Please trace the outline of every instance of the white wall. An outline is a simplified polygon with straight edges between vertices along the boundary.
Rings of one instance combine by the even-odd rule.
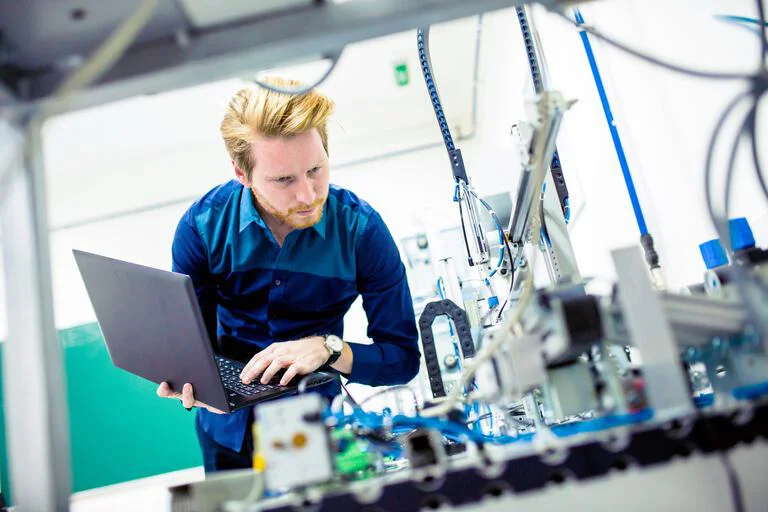
[[[705,209],[703,181],[706,145],[721,110],[740,91],[745,89],[745,83],[708,81],[681,76],[641,62],[599,42],[594,45],[646,218],[673,288],[697,281],[704,269],[696,245],[716,236]],[[577,252],[586,274],[599,274],[608,265],[608,249],[637,241],[637,233],[600,109],[579,38],[559,19],[541,26],[554,85],[580,101],[567,116],[560,142],[566,172],[578,171],[588,206],[572,231]],[[754,2],[679,0],[675,2],[603,2],[586,5],[582,10],[587,21],[629,44],[670,61],[701,69],[732,71],[755,70],[758,59],[758,39],[748,30],[713,19],[713,14],[738,14],[756,17]],[[748,215],[759,242],[766,243],[766,203],[757,193],[750,162],[746,157],[737,161],[738,179],[734,188],[733,216]],[[733,130],[726,130],[722,139],[727,147],[733,137]],[[723,162],[719,159],[718,175],[723,176]],[[765,116],[760,116],[761,125],[765,126]]]
[[[134,99],[53,120],[46,129],[46,154],[49,180],[55,313],[59,329],[95,319],[70,253],[76,247],[163,268],[170,267],[170,245],[175,225],[189,199],[229,177],[231,170],[216,131],[224,103],[240,83],[231,81],[175,93]],[[671,284],[678,287],[698,280],[703,270],[696,245],[715,236],[703,203],[703,163],[707,140],[719,111],[744,84],[695,80],[654,68],[596,42],[597,56],[649,225],[655,237]],[[580,39],[572,28],[553,16],[536,9],[535,18],[541,32],[553,85],[579,102],[567,113],[558,143],[575,210],[580,212],[572,226],[573,241],[583,275],[611,277],[610,249],[638,243],[637,229]],[[712,13],[754,15],[752,1],[631,0],[588,4],[582,9],[588,22],[643,50],[692,67],[725,70],[751,70],[756,63],[757,38],[746,30],[713,20]],[[461,143],[468,169],[482,194],[516,187],[516,161],[508,135],[510,125],[522,117],[523,98],[531,89],[517,22],[511,10],[485,16],[480,84],[480,123],[476,138]],[[332,180],[355,191],[380,211],[397,239],[424,228],[457,223],[450,172],[445,151],[440,147],[334,171]],[[759,242],[766,243],[766,205],[756,193],[747,158],[738,160],[741,178],[734,193],[734,214],[748,214]],[[333,94],[343,113],[347,86],[357,100],[370,77],[382,74],[381,69],[366,69],[357,60],[352,73],[341,65]],[[452,54],[438,54],[441,45],[451,44],[450,32],[437,32],[432,41],[437,79],[447,83],[469,79],[466,72],[457,73]],[[417,110],[373,95],[374,111],[406,109],[421,121],[434,122],[417,68],[411,65],[411,88],[422,89],[425,108]],[[389,148],[405,145],[401,129],[389,139],[377,133],[361,138],[356,120],[355,145]],[[160,204],[169,206],[77,227],[66,227],[92,217]],[[455,97],[444,97],[447,113],[457,104],[458,125],[466,126],[466,83]],[[472,40],[472,23],[463,23],[459,47]],[[350,337],[363,335],[365,327],[357,324],[346,327]],[[0,339],[6,334],[5,315],[0,315]],[[344,161],[344,155],[332,153],[334,162]],[[370,123],[382,122],[378,116],[370,116]]]

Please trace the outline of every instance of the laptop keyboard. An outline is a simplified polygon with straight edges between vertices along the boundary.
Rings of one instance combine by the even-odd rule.
[[[266,385],[262,384],[257,381],[248,385],[242,383],[240,379],[240,375],[245,365],[239,362],[228,359],[217,355],[216,360],[224,387],[228,389],[244,395],[255,395],[280,388],[279,384],[281,376],[285,372],[280,372]]]

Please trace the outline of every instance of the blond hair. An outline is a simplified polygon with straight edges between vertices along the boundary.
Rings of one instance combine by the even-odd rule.
[[[255,163],[252,154],[252,146],[256,135],[268,137],[285,137],[299,134],[315,128],[319,133],[324,149],[328,153],[327,121],[334,108],[334,102],[326,96],[314,90],[302,95],[292,95],[272,91],[258,87],[244,87],[236,93],[230,101],[220,127],[220,131],[229,155],[249,180]],[[280,88],[297,89],[303,86],[301,82],[277,77],[269,77],[261,81]]]

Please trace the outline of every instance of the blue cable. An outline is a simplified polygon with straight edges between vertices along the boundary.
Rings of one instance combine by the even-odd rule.
[[[509,443],[532,440],[533,434],[515,437],[507,436],[489,436],[472,430],[463,424],[437,418],[426,418],[419,416],[410,416],[398,415],[391,418],[387,418],[387,422],[390,424],[393,432],[402,432],[416,428],[427,428],[437,430],[447,437],[459,440],[468,439],[477,443],[509,444]],[[333,416],[337,421],[338,426],[356,422],[361,426],[373,430],[381,429],[386,426],[384,418],[378,414],[355,409],[349,416],[342,413],[326,415],[326,417]]]
[[[415,428],[425,428],[437,430],[446,437],[461,440],[468,439],[473,442],[480,443],[506,444],[518,442],[530,441],[535,437],[533,433],[525,434],[514,437],[506,435],[496,436],[488,435],[475,431],[460,423],[438,418],[427,418],[420,416],[411,416],[399,415],[388,417],[372,412],[367,412],[357,408],[350,414],[339,413],[333,414],[326,411],[324,418],[332,417],[337,421],[337,425],[341,426],[355,422],[361,427],[374,430],[390,427],[393,433],[403,433]],[[654,409],[647,408],[631,413],[610,415],[599,418],[554,426],[550,430],[558,437],[563,437],[600,431],[621,426],[627,426],[645,422],[654,417]]]
[[[548,248],[551,248],[551,242],[546,232],[545,232],[543,228],[540,231],[541,236],[544,240]]]
[[[715,18],[725,21],[736,23],[744,24],[748,24],[760,26],[760,20],[753,18],[741,16],[733,15],[715,15]],[[765,26],[768,26],[768,22],[766,22]]]
[[[641,236],[648,235],[648,230],[623,148],[618,131],[615,125],[614,119],[602,80],[586,30],[580,30],[579,34],[583,43],[605,115],[622,172]],[[574,9],[575,19],[579,25],[584,25],[585,21],[579,9]]]
[[[768,394],[768,381],[760,383],[742,386],[732,389],[732,396],[738,400],[754,400]]]
[[[455,341],[453,342],[454,354],[457,359],[457,368],[460,372],[462,370],[461,365],[461,358],[459,354],[459,350],[458,345]]]
[[[465,426],[458,423],[432,418],[400,416],[393,417],[393,425],[400,426],[410,426],[416,428],[429,428],[437,430],[447,437],[452,437],[458,440],[468,439],[474,442],[479,443],[507,444],[531,439],[532,436],[528,437],[494,436],[489,436],[472,430]]]

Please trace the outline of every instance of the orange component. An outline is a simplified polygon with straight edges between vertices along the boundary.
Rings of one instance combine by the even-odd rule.
[[[292,441],[293,446],[297,448],[303,448],[307,443],[307,438],[306,434],[305,434],[301,432],[294,434]]]

